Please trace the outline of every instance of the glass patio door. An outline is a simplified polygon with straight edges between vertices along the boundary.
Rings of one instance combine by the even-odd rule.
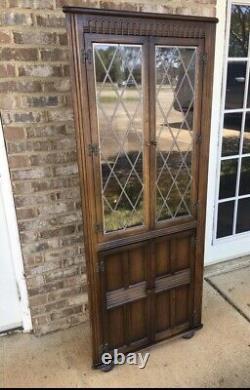
[[[245,3],[233,2],[230,11],[230,25],[228,51],[226,62],[226,83],[224,91],[224,99],[220,164],[220,174],[216,210],[214,240],[226,241],[230,240],[243,238],[249,236],[250,226],[250,89],[249,82],[250,60],[249,32],[250,26],[250,6]]]

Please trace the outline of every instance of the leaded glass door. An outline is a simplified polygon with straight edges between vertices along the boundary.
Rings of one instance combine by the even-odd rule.
[[[96,201],[96,226],[99,242],[111,240],[192,221],[196,219],[198,162],[196,158],[200,136],[199,115],[200,72],[199,67],[200,48],[194,40],[190,44],[190,40],[175,40],[176,44],[171,44],[171,40],[140,37],[117,37],[107,41],[107,36],[87,37],[89,61],[87,66],[89,83],[88,87],[91,98],[91,143],[88,151],[93,157],[94,194]]]
[[[195,158],[196,152],[196,142],[199,138],[199,127],[197,123],[198,105],[199,100],[197,84],[199,68],[197,69],[197,47],[164,44],[165,40],[161,40],[162,44],[155,44],[155,101],[154,105],[155,125],[154,134],[156,145],[155,152],[156,168],[154,173],[155,177],[155,223],[157,227],[165,223],[177,223],[181,220],[195,218],[195,206],[197,202],[197,190],[195,186],[197,162]]]
[[[143,38],[122,39],[107,43],[106,38],[92,43],[93,61],[89,68],[91,95],[96,106],[92,111],[92,123],[93,127],[92,140],[94,146],[98,151],[94,162],[95,166],[98,225],[100,229],[99,240],[109,240],[111,236],[128,234],[132,231],[145,231],[148,225],[146,202],[148,195],[147,185],[149,172],[147,168],[149,157],[147,120],[148,115],[146,74],[148,70],[145,65],[145,46]]]
[[[202,46],[199,40],[190,39],[116,36],[108,39],[106,35],[90,35],[86,37],[87,54],[87,73],[90,109],[91,142],[89,149],[92,160],[95,205],[95,220],[99,265],[101,270],[100,283],[103,311],[103,346],[110,351],[117,347],[126,352],[179,333],[199,325],[200,313],[195,309],[194,270],[198,196],[198,188],[201,94]]]

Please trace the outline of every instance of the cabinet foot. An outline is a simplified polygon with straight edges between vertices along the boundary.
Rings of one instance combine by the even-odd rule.
[[[101,364],[98,368],[103,372],[107,372],[111,371],[114,367],[114,363],[112,362],[108,364]]]
[[[188,340],[192,338],[193,338],[193,337],[195,334],[195,330],[193,330],[183,335],[182,338]]]

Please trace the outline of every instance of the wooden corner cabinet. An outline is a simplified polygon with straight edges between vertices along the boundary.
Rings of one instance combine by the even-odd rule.
[[[100,363],[103,352],[112,352],[116,348],[125,353],[137,350],[165,339],[200,328],[202,299],[205,220],[213,67],[216,18],[206,18],[65,7],[69,39],[73,96],[82,202],[90,313],[92,329],[93,363],[96,368]]]

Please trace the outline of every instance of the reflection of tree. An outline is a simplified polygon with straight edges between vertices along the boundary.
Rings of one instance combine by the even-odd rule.
[[[229,55],[231,56],[248,57],[248,43],[249,39],[250,21],[250,7],[241,5],[233,5],[232,8],[231,24],[230,41],[230,50]]]
[[[95,53],[95,58],[96,78],[97,82],[101,82],[105,79],[106,73],[105,69],[103,65],[104,64],[107,70],[108,70],[112,60],[113,59],[113,62],[111,67],[109,71],[109,74],[112,80],[114,81],[120,78],[121,70],[118,57],[113,58],[115,49],[113,46],[109,46],[102,49],[98,48],[99,54],[102,60],[103,64],[101,62],[96,52]],[[107,79],[107,83],[111,80]]]
[[[228,160],[224,160],[222,163],[221,167],[220,188],[220,197],[221,199],[226,198],[233,196],[234,196],[236,183],[236,178],[238,162],[238,159],[232,159]]]
[[[175,49],[165,48],[158,48],[156,51],[156,62],[157,74],[156,72],[157,78],[157,85],[160,85],[164,78],[164,84],[169,85],[170,85],[175,88],[178,78],[179,68],[181,64],[180,58],[178,54]],[[168,70],[168,77],[166,77],[166,70]]]
[[[193,96],[191,85],[194,86],[195,72],[195,62],[194,49],[186,48],[188,49],[164,48],[166,47],[156,49],[156,67],[157,85],[162,87],[170,86],[174,96],[174,108],[178,111],[186,112],[190,107],[190,112],[194,108],[190,106]]]
[[[230,136],[228,137],[224,137],[223,142],[223,155],[226,156],[230,156],[236,154],[238,154],[239,150],[239,137],[236,137]]]
[[[114,83],[125,81],[127,81],[130,75],[131,69],[133,76],[138,84],[141,82],[141,69],[140,48],[134,47],[119,46],[117,50],[117,46],[106,46],[106,45],[97,48],[95,52],[95,58],[96,78],[97,82],[101,82],[105,79],[106,73],[105,67],[109,71],[109,75]],[[107,82],[109,83],[111,79],[107,78]],[[99,54],[98,57],[97,50]]]
[[[226,114],[224,117],[224,127],[223,144],[222,148],[223,156],[232,156],[239,153],[239,149],[240,137],[242,122],[242,113],[235,113],[233,114]],[[245,123],[243,150],[244,154],[250,152],[250,138],[249,134],[250,130],[250,117],[247,113]]]
[[[224,160],[222,164],[221,174],[220,187],[220,198],[224,199],[229,197],[234,196],[236,184],[236,177],[238,166],[238,159]],[[250,159],[246,157],[242,160],[241,172],[240,177],[240,195],[250,194],[250,184],[249,186],[250,180]]]

